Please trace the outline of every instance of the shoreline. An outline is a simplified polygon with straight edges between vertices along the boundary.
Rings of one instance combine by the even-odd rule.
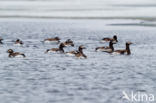
[[[112,21],[114,22],[110,22],[107,24],[105,25],[112,26],[133,26],[137,27],[135,26],[150,27],[156,27],[156,18],[152,17],[151,18],[141,17],[98,17],[100,18],[96,17],[37,17],[33,16],[29,17],[31,16],[26,17],[22,16],[13,16],[15,17],[11,16],[11,17],[6,16],[2,17],[1,15],[0,20],[10,21],[14,20],[18,21],[16,20],[21,21],[26,20],[26,22],[30,20],[33,21],[40,20],[46,21],[55,20],[72,20],[76,21],[80,20],[87,21]],[[40,22],[42,21],[38,21]]]
[[[152,21],[156,21],[156,17],[62,17],[56,16],[58,17],[50,16],[0,16],[0,19],[3,18],[1,19],[5,18],[9,18],[10,20],[10,18],[14,19],[18,18],[29,19],[85,19],[89,20],[87,19],[92,20],[92,19],[99,20],[110,20],[114,19],[123,20],[137,20]]]

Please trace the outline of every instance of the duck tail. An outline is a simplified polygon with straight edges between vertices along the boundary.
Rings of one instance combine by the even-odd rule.
[[[26,57],[25,54],[20,54],[24,57]]]
[[[48,53],[50,49],[48,49],[44,52],[47,53]]]
[[[96,51],[100,48],[98,47],[94,49],[96,50],[94,51]]]

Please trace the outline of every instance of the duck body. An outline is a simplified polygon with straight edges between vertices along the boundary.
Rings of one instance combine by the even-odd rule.
[[[19,39],[18,38],[15,42],[15,45],[18,46],[22,46],[24,43]]]
[[[101,42],[108,42],[112,41],[113,43],[117,43],[118,42],[116,34],[115,36],[114,34],[113,38],[109,38],[107,37],[102,39]]]
[[[123,55],[127,53],[127,51],[125,50],[115,50],[115,51],[111,53],[113,54],[118,54],[116,55],[120,54]]]
[[[53,37],[55,38],[50,38],[44,39],[44,43],[59,43],[60,42],[60,38],[58,37]]]
[[[69,39],[65,41],[64,44],[66,46],[74,46],[74,44],[72,40],[70,39]]]
[[[25,54],[17,52],[15,52],[11,49],[10,49],[7,51],[9,54],[8,58],[9,57],[26,57]]]
[[[114,45],[113,41],[110,41],[109,46],[98,47],[94,50],[96,51],[109,52],[113,52],[114,50],[113,43]]]
[[[83,49],[87,49],[82,45],[80,46],[79,47],[77,51],[74,51],[66,52],[67,55],[74,56],[78,58],[87,58],[87,56],[83,53]]]
[[[87,49],[82,45],[80,47],[79,45],[78,51],[75,52],[75,56],[79,58],[87,58],[87,56],[83,53],[83,49]]]
[[[107,52],[111,51],[113,50],[109,47],[98,47],[97,46],[96,51]]]
[[[87,56],[82,52],[78,52],[74,55],[78,58],[87,58]]]
[[[52,52],[57,52],[64,53],[64,49],[63,48],[65,47],[63,43],[62,42],[59,46],[59,48],[55,48],[47,49],[45,53]]]
[[[66,52],[66,55],[71,56],[75,56],[76,53],[77,55],[78,51],[69,51],[71,52]]]

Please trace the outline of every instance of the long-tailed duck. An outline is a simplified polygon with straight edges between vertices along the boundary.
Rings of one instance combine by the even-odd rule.
[[[53,37],[55,38],[50,38],[44,39],[44,43],[60,43],[60,38],[58,37]]]
[[[126,48],[122,50],[116,50],[112,53],[115,54],[125,54],[130,55],[131,54],[130,47],[129,46],[133,43],[129,42],[126,42]]]
[[[22,46],[24,43],[19,39],[18,38],[15,42],[15,45],[18,46]]]
[[[11,48],[10,50],[9,48],[7,52],[9,53],[9,56],[7,57],[26,57],[25,54],[17,52],[14,52]]]
[[[68,52],[66,54],[78,57],[78,58],[82,57],[87,58],[87,56],[83,53],[83,49],[87,49],[82,45],[80,47],[79,45],[78,51],[74,51]]]
[[[113,41],[113,43],[117,43],[118,41],[116,34],[115,36],[114,34],[113,38],[109,38],[107,37],[102,39],[101,42],[106,42]]]
[[[65,42],[63,42],[65,46],[74,46],[74,44],[72,40],[70,39],[66,40]]]
[[[66,46],[62,43],[58,46],[60,47],[58,48],[47,49],[45,53],[52,52],[59,52],[64,53],[64,49],[62,49]]]
[[[114,51],[114,49],[113,44],[114,44],[112,40],[109,42],[109,46],[99,47],[98,47],[94,50],[96,51],[109,52],[110,52],[110,53]]]

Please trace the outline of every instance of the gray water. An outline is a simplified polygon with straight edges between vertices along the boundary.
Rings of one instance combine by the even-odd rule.
[[[56,19],[105,19],[115,19],[136,20],[140,20],[140,23],[136,22],[132,24],[126,23],[124,25],[154,26],[156,26],[156,12],[155,14],[156,8],[156,0],[0,0],[0,18],[35,18]],[[117,25],[123,25],[120,23],[118,24],[114,24]]]
[[[134,22],[131,20],[75,20],[51,19],[50,20],[38,19],[0,19],[0,35],[4,40],[4,45],[0,45],[0,97],[1,103],[129,103],[128,101],[121,98],[123,96],[122,91],[130,92],[131,91],[138,92],[138,91],[150,94],[156,95],[156,51],[156,37],[155,35],[156,31],[155,27],[131,26],[120,25],[116,26],[110,24],[120,22]],[[44,44],[40,41],[48,37],[53,37],[58,36],[64,41],[69,38],[73,40],[75,44],[75,47],[69,47],[65,48],[65,51],[75,50],[80,45],[84,45],[87,49],[83,52],[89,57],[86,59],[80,59],[62,54],[56,53],[44,54],[45,50],[49,48],[58,47],[58,45],[50,44]],[[100,46],[107,45],[109,44],[102,44],[98,41],[104,37],[110,37],[115,34],[118,35],[119,43],[114,45],[115,49],[125,48],[125,42],[130,41],[134,43],[130,46],[132,54],[130,56],[120,55],[113,55],[102,52],[95,52],[95,47]],[[6,52],[10,47],[16,51],[25,53],[26,58],[8,58],[8,54]],[[17,38],[21,38],[25,44],[23,47],[17,47],[13,45],[13,41]]]
[[[39,18],[79,18],[98,19],[111,19],[109,18],[131,19],[156,20],[156,13],[155,15],[156,7],[156,1],[154,0],[0,0],[0,17],[20,17]]]

